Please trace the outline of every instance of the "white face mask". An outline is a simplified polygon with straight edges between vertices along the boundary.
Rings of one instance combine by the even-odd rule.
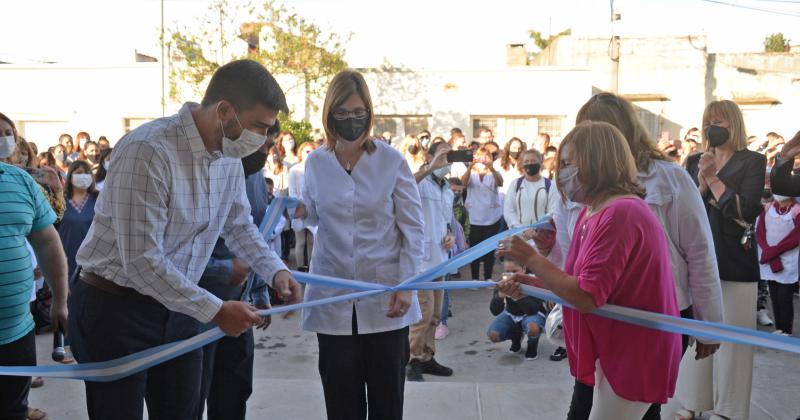
[[[16,148],[16,143],[15,139],[13,135],[9,136],[0,137],[0,159],[4,159],[10,157],[14,152]]]
[[[786,200],[791,197],[789,197],[775,194],[773,194],[773,197],[774,201],[778,202]]]
[[[284,140],[282,143],[282,144],[284,148],[287,152],[293,149],[295,145],[295,141],[291,139],[289,140]]]
[[[559,170],[557,175],[559,179],[559,183],[566,196],[570,201],[578,203],[584,203],[586,197],[584,185],[579,182],[578,175],[578,168],[574,164],[565,168]]]
[[[72,184],[75,188],[84,189],[88,189],[92,185],[93,179],[91,174],[73,174],[71,179]]]
[[[437,169],[433,171],[433,175],[440,179],[444,179],[450,172],[451,168],[451,165],[447,165],[447,166]]]
[[[267,135],[260,135],[248,129],[244,129],[240,122],[236,113],[233,114],[242,131],[241,135],[235,140],[230,139],[225,135],[224,128],[220,120],[220,124],[223,134],[222,155],[236,159],[240,159],[255,153],[266,141]]]

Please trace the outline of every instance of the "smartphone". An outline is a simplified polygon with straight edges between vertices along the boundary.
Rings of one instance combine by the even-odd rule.
[[[460,162],[472,162],[473,158],[473,150],[453,150],[448,152],[447,153],[447,160],[449,163]]]

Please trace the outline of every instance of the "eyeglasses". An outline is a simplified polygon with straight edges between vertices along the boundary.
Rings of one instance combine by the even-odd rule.
[[[332,115],[335,120],[344,120],[349,118],[360,119],[366,119],[369,115],[369,111],[364,108],[357,108],[356,110],[350,111],[343,110],[341,109],[334,111]]]

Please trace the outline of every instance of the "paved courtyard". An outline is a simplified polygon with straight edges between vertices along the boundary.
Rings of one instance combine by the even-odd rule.
[[[553,362],[548,359],[555,347],[545,339],[540,340],[538,361],[525,361],[523,354],[509,354],[508,343],[490,343],[484,333],[492,317],[488,308],[491,290],[465,290],[451,293],[453,316],[450,320],[450,337],[438,342],[437,360],[454,369],[455,373],[451,378],[426,377],[426,383],[406,383],[405,419],[437,420],[561,419],[565,418],[573,382],[566,361]],[[291,320],[275,319],[268,331],[257,331],[254,393],[249,402],[248,418],[324,419],[324,403],[317,371],[317,347],[315,335],[300,330],[296,316]],[[751,415],[751,420],[793,420],[800,415],[800,356],[769,350],[757,349],[756,353]],[[48,418],[54,420],[86,419],[83,384],[79,382],[46,379],[44,388],[31,390],[30,404],[48,412]],[[45,335],[37,338],[40,364],[49,363],[51,336]],[[675,404],[670,402],[663,410],[663,419],[674,419]]]

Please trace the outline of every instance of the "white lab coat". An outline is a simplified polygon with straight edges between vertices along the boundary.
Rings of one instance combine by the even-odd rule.
[[[399,152],[382,142],[375,142],[377,148],[372,154],[364,153],[349,175],[338,161],[333,151],[324,147],[316,150],[306,157],[303,201],[307,210],[306,224],[319,227],[310,267],[310,273],[388,285],[395,285],[419,273],[423,256],[423,214],[417,185],[406,161]],[[304,310],[301,322],[303,329],[329,335],[350,335],[352,331],[352,314],[355,306],[359,335],[400,329],[421,320],[421,313],[415,291],[410,309],[402,318],[390,318],[385,315],[389,311],[390,293],[311,308]],[[350,293],[351,290],[309,285],[304,298],[309,301]]]

